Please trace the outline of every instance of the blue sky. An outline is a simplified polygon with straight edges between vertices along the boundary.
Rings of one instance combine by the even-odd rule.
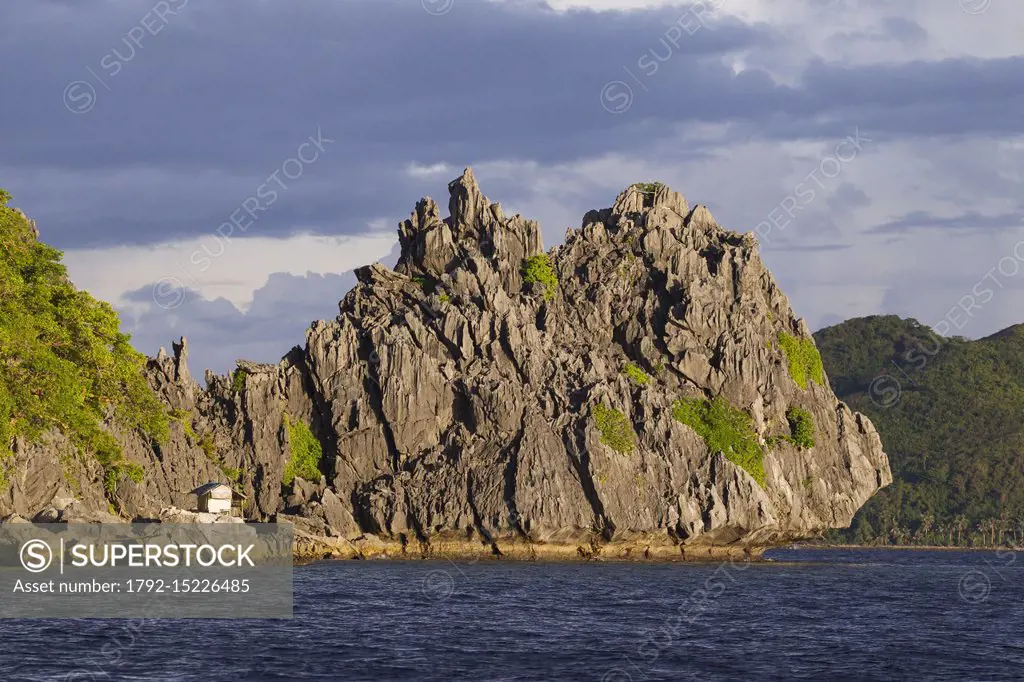
[[[152,354],[184,333],[191,341],[194,370],[228,371],[237,357],[273,362],[303,340],[310,320],[333,316],[357,265],[392,257],[397,225],[424,194],[445,201],[446,183],[471,164],[487,196],[542,223],[546,247],[554,246],[588,209],[608,206],[632,182],[660,180],[709,208],[726,228],[760,232],[763,258],[812,329],[866,314],[897,313],[974,338],[1023,321],[1024,197],[1019,190],[1024,162],[1024,5],[1006,0],[707,0],[700,2],[469,0],[223,0],[214,4],[187,0],[37,0],[5,7],[0,43],[5,95],[0,112],[0,183],[37,222],[46,240],[63,249],[74,281],[117,305],[140,350]]]

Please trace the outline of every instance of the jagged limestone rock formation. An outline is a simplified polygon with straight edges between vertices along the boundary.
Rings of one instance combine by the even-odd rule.
[[[524,263],[543,254],[539,226],[486,200],[469,169],[450,185],[449,218],[443,220],[437,203],[425,198],[399,229],[402,255],[394,271],[377,264],[357,270],[358,284],[341,302],[338,319],[312,324],[305,348],[294,348],[277,366],[242,363],[234,378],[209,375],[202,390],[189,375],[185,340],[148,365],[153,383],[178,418],[169,443],[155,448],[134,434],[120,434],[128,457],[146,468],[144,483],[122,482],[114,498],[127,515],[156,517],[166,505],[188,506],[187,492],[207,480],[232,480],[250,497],[249,518],[293,520],[301,530],[380,554],[687,558],[746,552],[848,523],[858,508],[892,476],[871,422],[839,402],[827,385],[797,386],[778,342],[780,333],[811,338],[758,256],[754,238],[723,230],[703,205],[691,209],[684,197],[660,185],[628,188],[607,210],[591,211],[549,256],[558,285],[552,290],[524,275]],[[672,418],[676,400],[717,396],[749,415],[753,436],[763,451],[763,484],[725,453],[712,451],[694,429]],[[309,424],[325,453],[322,480],[281,484],[291,452],[289,422]],[[814,415],[815,446],[804,450],[786,441],[788,408],[801,407]],[[600,415],[621,415],[600,426]]]

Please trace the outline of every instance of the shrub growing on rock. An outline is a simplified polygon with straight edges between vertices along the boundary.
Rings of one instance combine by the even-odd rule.
[[[104,473],[104,489],[108,496],[112,496],[116,491],[121,482],[125,480],[130,480],[138,484],[143,482],[144,478],[144,470],[140,465],[121,461],[105,468]]]
[[[825,385],[825,380],[823,364],[819,353],[812,339],[793,336],[784,332],[780,332],[778,337],[779,343],[787,359],[790,375],[800,388],[806,390],[809,379],[821,385]]]
[[[245,389],[246,379],[248,372],[239,366],[234,371],[232,375],[232,392],[236,394],[240,393]]]
[[[808,449],[814,447],[815,441],[814,437],[815,431],[815,426],[813,416],[808,410],[796,407],[792,407],[787,411],[786,415],[790,428],[790,435],[788,440],[801,449]]]
[[[650,381],[650,376],[637,365],[631,362],[627,362],[623,369],[623,373],[634,383],[639,386],[647,385]]]
[[[752,427],[751,418],[743,411],[735,408],[721,395],[710,401],[698,398],[677,400],[673,408],[673,417],[678,421],[690,427],[701,437],[712,452],[722,452],[725,458],[746,470],[762,488],[765,482],[763,463],[764,452]]]
[[[594,408],[593,412],[596,424],[601,436],[601,442],[621,454],[631,454],[635,449],[635,433],[629,420],[623,413],[600,402]]]
[[[651,182],[647,183],[638,183],[634,185],[641,193],[648,194],[656,194],[664,185],[660,182]]]
[[[540,254],[524,260],[522,270],[524,284],[540,283],[544,288],[544,300],[549,300],[557,293],[558,279],[550,258],[547,254]]]
[[[283,484],[290,485],[296,477],[311,481],[319,481],[321,473],[319,467],[323,456],[322,447],[319,441],[314,435],[308,425],[301,421],[293,420],[285,413],[283,421],[288,432],[291,455],[285,467],[282,480]]]
[[[412,278],[415,283],[419,286],[423,293],[428,295],[434,293],[438,284],[437,280],[428,275],[414,275]]]

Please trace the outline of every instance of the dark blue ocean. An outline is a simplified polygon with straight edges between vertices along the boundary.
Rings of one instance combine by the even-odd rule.
[[[0,621],[0,680],[580,680],[618,682],[657,680],[870,680],[916,679],[989,680],[1024,678],[1024,557],[1008,552],[936,552],[892,550],[794,550],[771,551],[772,563],[691,565],[616,563],[555,563],[345,562],[323,563],[295,569],[296,619],[285,621]]]

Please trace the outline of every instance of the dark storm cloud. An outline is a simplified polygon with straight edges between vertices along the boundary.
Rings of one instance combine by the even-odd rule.
[[[211,232],[316,130],[337,141],[264,218],[260,234],[279,233],[300,224],[327,233],[363,232],[367,220],[385,215],[405,215],[415,195],[399,171],[410,161],[463,163],[513,155],[555,161],[597,149],[604,134],[613,146],[629,143],[628,131],[616,134],[598,98],[602,83],[664,31],[663,15],[630,14],[611,21],[589,14],[562,15],[466,2],[444,16],[430,16],[417,2],[254,3],[235,0],[214,5],[191,2],[167,18],[158,35],[142,35],[139,48],[127,36],[146,14],[137,3],[102,2],[76,8],[50,3],[18,7],[0,45],[0,60],[24,63],[5,85],[14,105],[0,109],[0,126],[19,133],[3,140],[4,183],[15,189],[17,201],[39,219],[49,239],[65,247],[148,242]],[[704,32],[682,43],[680,60],[742,48],[764,37],[736,23]],[[65,175],[60,186],[45,186],[54,165]]]
[[[529,4],[458,3],[444,16],[430,16],[417,1],[281,2],[166,0],[181,12],[155,20],[149,5],[108,0],[79,4],[51,2],[19,3],[5,9],[0,59],[20,67],[8,71],[0,123],[7,132],[0,146],[0,185],[14,190],[17,203],[37,217],[48,239],[63,247],[155,242],[213,232],[319,129],[336,141],[261,217],[257,229],[262,237],[303,229],[332,234],[363,232],[369,219],[403,217],[425,185],[401,172],[408,162],[462,165],[493,159],[524,159],[553,164],[611,151],[642,155],[656,145],[662,125],[733,122],[737,136],[794,139],[844,137],[857,127],[878,136],[1017,131],[1024,126],[1019,116],[1024,80],[1022,60],[958,61],[854,68],[822,63],[811,65],[798,88],[778,85],[763,71],[734,72],[717,57],[777,41],[766,26],[722,20],[670,42],[670,27],[684,12],[680,9],[603,15],[591,12],[553,13]],[[635,96],[629,111],[615,116],[601,107],[601,88],[616,78],[631,84]],[[87,113],[73,114],[61,99],[74,80],[95,89],[95,104]],[[81,84],[68,93],[71,109],[90,103]],[[887,24],[889,33],[913,33],[913,25]],[[637,65],[665,57],[651,76]]]
[[[837,213],[864,207],[871,205],[871,200],[863,190],[853,184],[846,182],[837,187],[835,191],[828,198],[826,202],[830,210]]]
[[[125,300],[149,306],[136,320],[123,310],[122,315],[134,346],[149,355],[155,355],[161,346],[169,349],[171,341],[183,336],[189,339],[191,352],[190,369],[199,378],[207,367],[219,373],[229,371],[238,359],[276,363],[292,346],[305,346],[305,332],[312,321],[337,317],[338,302],[356,283],[355,277],[350,273],[339,275],[309,275],[302,277],[279,273],[271,275],[265,286],[256,291],[251,307],[244,314],[223,298],[208,302],[187,289],[180,304],[171,311],[152,305],[153,289],[148,286],[126,295]]]

